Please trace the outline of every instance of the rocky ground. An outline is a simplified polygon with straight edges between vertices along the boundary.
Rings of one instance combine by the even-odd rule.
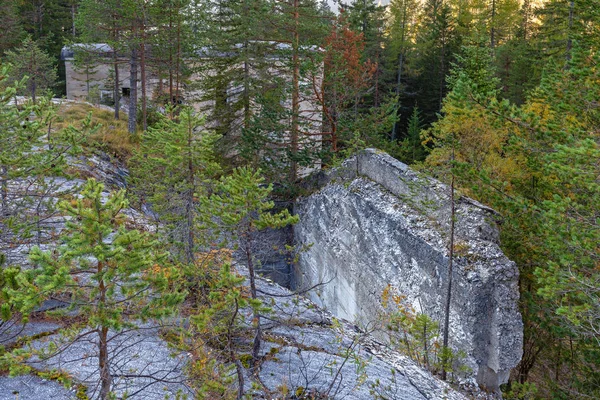
[[[288,398],[303,398],[294,394],[317,394],[335,399],[366,399],[381,398],[403,400],[442,399],[455,400],[485,396],[476,390],[469,394],[461,393],[420,367],[410,359],[389,348],[347,321],[339,320],[310,301],[267,279],[258,279],[258,287],[264,302],[273,311],[262,320],[265,340],[261,350],[265,358],[258,377],[264,389],[253,389],[250,374],[246,371],[246,390],[255,398],[284,398],[281,393],[289,392]],[[126,393],[128,399],[160,400],[182,396],[193,399],[185,369],[190,356],[186,353],[174,350],[164,338],[165,326],[141,324],[136,328],[111,336],[110,347],[116,357],[112,367],[117,395],[122,398]],[[0,400],[52,400],[73,399],[85,392],[92,398],[97,397],[99,380],[97,352],[92,339],[85,337],[49,359],[32,358],[26,361],[35,370],[30,376],[0,376]],[[34,316],[26,325],[0,325],[0,345],[11,348],[18,348],[28,341],[32,347],[39,349],[47,348],[51,342],[61,342],[62,338],[57,332],[65,324],[60,320],[39,319]],[[126,170],[116,164],[106,155],[98,154],[91,157],[69,161],[86,176],[92,176],[107,183],[113,189],[125,187]],[[144,215],[134,210],[128,210],[131,220],[137,224],[144,224]],[[75,188],[82,180],[63,180],[58,186],[69,189]],[[44,303],[45,308],[61,308],[68,304],[58,301]],[[14,249],[20,253],[13,256],[25,260],[26,249]],[[64,220],[57,216],[55,231],[59,232]],[[181,325],[187,323],[183,317],[167,323]],[[248,310],[245,315],[250,326],[251,314]],[[240,273],[244,274],[244,268],[239,268]]]
[[[346,321],[335,320],[327,311],[320,309],[308,300],[266,279],[258,279],[258,286],[264,302],[273,310],[263,322],[265,341],[261,350],[267,361],[263,362],[259,377],[267,390],[252,390],[249,372],[246,377],[247,390],[256,398],[271,398],[286,390],[292,392],[318,393],[336,399],[373,399],[378,395],[384,398],[402,400],[448,399],[466,399],[466,396],[419,367],[410,359],[388,348]],[[179,393],[193,397],[188,387],[185,372],[187,354],[174,351],[159,333],[162,327],[140,324],[139,328],[112,337],[111,348],[118,355],[112,369],[116,379],[117,395],[128,393],[128,398],[154,400],[173,398]],[[67,388],[56,381],[44,379],[34,375],[12,377],[0,376],[0,400],[28,399],[37,400],[75,398],[79,385],[84,385],[92,396],[97,392],[99,377],[97,367],[96,350],[89,341],[82,340],[49,360],[30,359],[28,363],[38,371],[60,370],[72,378],[73,386]],[[3,344],[7,345],[27,336],[40,337],[32,342],[33,347],[40,348],[60,339],[55,333],[60,324],[33,319],[15,338]]]

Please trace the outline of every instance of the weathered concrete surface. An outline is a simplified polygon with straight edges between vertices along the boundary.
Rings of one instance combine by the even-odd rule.
[[[321,283],[330,282],[311,292],[310,299],[342,318],[368,324],[382,312],[381,295],[388,283],[398,293],[407,296],[408,302],[442,324],[447,281],[450,205],[448,187],[433,179],[420,176],[392,157],[374,150],[367,150],[346,161],[342,167],[315,178],[320,191],[296,202],[295,211],[300,217],[300,223],[293,228],[297,245],[312,245],[300,258],[296,270],[296,277],[299,287],[308,287]],[[523,326],[518,307],[518,270],[515,264],[506,258],[498,246],[498,231],[493,222],[494,211],[468,198],[461,197],[456,201],[455,260],[450,321],[450,345],[467,353],[466,361],[480,385],[493,389],[507,381],[510,369],[516,366],[522,355]]]

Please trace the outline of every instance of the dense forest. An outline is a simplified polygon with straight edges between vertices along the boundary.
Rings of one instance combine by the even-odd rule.
[[[503,391],[506,399],[556,398],[561,399],[600,397],[600,4],[594,0],[394,0],[383,6],[372,0],[341,2],[335,14],[324,1],[303,0],[0,0],[0,79],[0,176],[1,180],[0,263],[10,264],[2,253],[17,231],[27,239],[36,240],[35,225],[44,217],[24,218],[8,202],[26,201],[8,196],[10,179],[68,173],[64,159],[88,145],[80,138],[99,136],[90,117],[51,136],[60,121],[48,98],[65,96],[65,67],[58,59],[63,47],[77,48],[75,60],[80,69],[92,69],[98,55],[85,44],[104,43],[111,47],[113,95],[106,104],[115,108],[104,124],[122,127],[112,120],[126,119],[129,134],[102,148],[117,155],[131,170],[129,201],[136,205],[151,203],[164,226],[161,239],[151,239],[141,232],[124,230],[119,214],[127,202],[122,192],[100,205],[98,183],[89,182],[80,198],[55,205],[72,218],[70,234],[58,254],[34,250],[30,259],[40,267],[34,272],[5,267],[0,278],[2,319],[24,318],[41,300],[31,293],[66,293],[92,253],[99,260],[120,259],[119,269],[106,260],[106,273],[123,281],[122,296],[138,297],[135,311],[143,318],[167,316],[191,297],[204,306],[192,310],[195,332],[220,332],[224,348],[232,347],[230,323],[244,304],[254,310],[254,346],[260,346],[260,306],[254,285],[245,297],[222,252],[200,252],[221,238],[205,236],[206,227],[224,229],[238,247],[246,249],[247,263],[253,276],[249,231],[295,223],[285,208],[271,214],[274,198],[282,205],[303,191],[298,183],[302,168],[331,167],[358,149],[375,146],[422,171],[454,184],[459,191],[499,211],[503,250],[520,268],[521,311],[525,328],[524,356]],[[86,310],[86,321],[100,326],[105,343],[108,330],[127,327],[125,308],[107,309],[96,299],[115,296],[116,287],[104,287],[102,278],[98,289],[72,291]],[[118,70],[124,62],[134,83],[126,104],[121,104]],[[226,393],[227,382],[206,374],[199,364],[195,370],[207,384],[198,390]],[[0,368],[9,369],[21,355],[0,351]],[[32,98],[23,110],[9,106],[16,94]],[[161,84],[149,93],[146,82],[151,72]],[[101,245],[106,235],[118,235],[113,248]],[[196,115],[186,103],[211,104]],[[60,266],[75,259],[82,268],[69,271]],[[32,155],[32,148],[49,145],[50,152]],[[95,215],[98,223],[86,225],[84,215]],[[316,108],[308,113],[303,105],[308,98]],[[107,380],[100,396],[108,396],[111,383]],[[47,204],[42,207],[48,216],[57,210]],[[200,125],[207,131],[200,138],[194,133]],[[240,363],[232,355],[231,366],[240,369]],[[99,102],[90,88],[88,101]],[[165,296],[148,296],[147,289]],[[154,267],[152,277],[143,272]],[[222,269],[210,273],[219,262]]]

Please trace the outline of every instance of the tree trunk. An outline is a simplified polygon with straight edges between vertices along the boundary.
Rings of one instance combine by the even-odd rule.
[[[445,31],[442,35],[442,45],[440,57],[440,61],[439,82],[439,111],[441,111],[443,103],[443,93],[445,74],[445,58],[446,46],[446,42]]]
[[[177,14],[178,18],[177,23],[177,41],[176,64],[176,78],[175,101],[175,107],[180,103],[181,77],[181,64],[180,66],[181,60],[181,16],[179,11]]]
[[[248,266],[251,295],[252,299],[257,299],[257,294],[255,278],[255,271],[250,247],[252,240],[250,230],[247,230],[244,235],[243,239],[247,265]],[[262,337],[262,333],[260,325],[260,314],[255,310],[253,310],[253,322],[255,333],[252,350],[252,368],[255,373],[257,368]]]
[[[244,395],[244,382],[243,367],[240,361],[236,356],[235,349],[235,345],[233,339],[232,328],[235,324],[235,321],[239,311],[239,305],[237,299],[235,301],[235,309],[231,319],[227,328],[227,337],[229,353],[230,362],[235,365],[238,382],[238,391],[237,395],[236,400],[242,400]]]
[[[114,77],[114,116],[115,120],[119,120],[120,116],[119,114],[120,110],[120,92],[119,79],[120,79],[119,75],[118,56],[116,51],[113,47],[113,55]]]
[[[397,95],[400,93],[400,89],[402,72],[403,67],[404,57],[403,51],[402,50],[399,56],[397,84],[396,85],[395,91]],[[394,122],[394,124],[392,130],[391,139],[392,141],[396,140],[397,136],[397,122]],[[397,111],[396,109],[396,113],[397,115]]]
[[[0,200],[1,210],[0,217],[8,216],[8,168],[4,165],[0,165],[0,192],[1,202]]]
[[[76,4],[75,2],[71,5],[71,9],[72,27],[72,36],[75,37],[76,37],[76,28],[75,24],[76,12]]]
[[[296,159],[299,147],[298,140],[299,142],[299,66],[299,0],[294,0],[294,9],[293,16],[295,25],[293,33],[292,53],[292,116],[290,137],[291,143],[290,151],[291,153],[290,178],[292,183],[297,179],[297,168],[298,170]]]
[[[175,101],[175,98],[173,90],[173,82],[174,78],[173,69],[174,65],[173,58],[173,50],[172,46],[169,46],[169,59],[168,63],[169,67],[169,97],[168,104],[173,105]],[[170,9],[169,16],[169,39],[173,38],[172,37],[173,27],[173,14]],[[170,118],[173,119],[173,113],[171,109]],[[172,43],[171,39],[168,43]]]
[[[143,42],[141,45],[141,57],[140,61],[141,77],[142,102],[142,126],[144,132],[147,128],[147,105],[146,82],[146,70],[145,49],[145,45]]]
[[[401,35],[401,46],[399,56],[397,75],[397,80],[395,90],[396,95],[400,95],[401,82],[404,60],[404,50],[406,30],[407,10],[408,7],[407,0],[404,0],[403,14],[402,18]],[[397,122],[394,122],[392,129],[391,139],[392,141],[396,140],[397,136]],[[396,115],[397,117],[397,110]]]
[[[99,362],[100,382],[101,388],[99,396],[101,400],[107,400],[110,394],[112,383],[112,378],[110,372],[110,368],[108,350],[108,327],[104,326],[101,326],[98,331],[99,337],[98,347],[99,353]],[[99,298],[97,307],[106,307],[106,288],[103,275],[104,263],[99,261],[97,264],[97,271],[99,278],[98,294]],[[102,234],[100,234],[96,244],[99,244],[103,242]]]
[[[131,50],[130,67],[130,94],[129,105],[128,128],[128,132],[133,135],[136,131],[137,109],[137,76],[138,70],[137,49],[134,44]]]
[[[108,328],[102,327],[99,333],[99,364],[101,385],[100,396],[100,400],[106,400],[109,398],[112,382],[112,378],[110,372],[109,360],[108,353]]]
[[[32,101],[35,106],[36,103],[36,94],[37,86],[35,77],[32,77],[31,80],[31,91]]]
[[[188,191],[186,201],[186,219],[187,229],[186,236],[187,234],[186,243],[186,258],[188,263],[193,263],[195,259],[194,250],[194,244],[195,240],[194,233],[194,200],[195,178],[194,173],[192,152],[193,136],[193,128],[191,119],[188,117]]]
[[[574,1],[572,0],[570,1],[569,12],[569,26],[567,43],[566,54],[566,58],[567,62],[571,60],[572,54],[571,56],[572,50],[572,32],[574,13]]]
[[[492,6],[491,21],[490,40],[490,44],[492,52],[495,50],[495,26],[496,6],[496,0],[492,0]]]
[[[455,177],[452,169],[451,174],[450,199],[451,212],[450,229],[450,243],[449,256],[448,277],[448,281],[445,306],[445,317],[443,333],[443,348],[446,353],[447,358],[449,347],[448,349],[449,337],[449,324],[450,308],[452,292],[453,268],[454,243],[455,213],[455,201],[454,197],[455,193]],[[442,379],[446,381],[447,375],[447,364],[448,360],[444,360],[444,364],[442,370]],[[454,162],[454,142],[453,145],[451,161]],[[450,167],[453,169],[453,165]]]

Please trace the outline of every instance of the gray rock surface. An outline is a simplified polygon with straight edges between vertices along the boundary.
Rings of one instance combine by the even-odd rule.
[[[0,400],[69,400],[76,399],[75,392],[67,389],[57,382],[43,379],[36,376],[24,376],[10,377],[0,376]]]
[[[109,353],[111,357],[111,373],[113,377],[113,390],[117,396],[137,399],[162,400],[166,398],[175,398],[178,393],[192,396],[185,383],[186,379],[183,370],[187,362],[185,354],[173,352],[165,341],[160,338],[159,327],[142,323],[138,328],[125,330],[116,334],[112,334],[109,339]],[[34,341],[32,347],[38,349],[46,347],[51,341],[65,349],[54,356],[42,361],[36,358],[28,363],[37,370],[60,370],[66,372],[79,383],[86,386],[88,396],[93,399],[98,398],[99,386],[98,351],[97,337],[94,333],[71,344],[58,335],[53,335]]]
[[[299,287],[308,287],[321,283],[327,283],[310,292],[310,298],[339,317],[365,325],[369,324],[384,311],[380,300],[384,288],[389,284],[395,292],[406,296],[406,301],[418,311],[423,312],[443,325],[443,313],[447,281],[450,209],[449,188],[436,180],[418,175],[405,165],[386,154],[369,149],[348,160],[339,168],[314,178],[318,191],[297,201],[295,211],[300,217],[300,223],[293,228],[297,245],[312,245],[300,257],[295,276]],[[496,212],[470,199],[460,196],[456,203],[455,262],[450,321],[450,346],[466,352],[466,363],[479,384],[493,390],[508,379],[510,369],[516,366],[522,355],[523,326],[518,307],[518,270],[515,264],[506,258],[498,246],[498,231],[493,221]]]
[[[262,383],[271,391],[276,391],[284,386],[293,393],[302,387],[306,393],[328,394],[334,399],[347,399],[360,400],[373,399],[377,395],[396,400],[415,400],[436,399],[459,400],[468,398],[417,365],[414,361],[392,350],[369,334],[359,330],[350,322],[334,318],[331,313],[318,307],[308,299],[265,279],[258,279],[257,287],[265,304],[271,307],[272,312],[262,319],[265,342],[261,349],[266,361],[262,365],[259,376]],[[263,398],[273,398],[259,392],[254,395]],[[242,274],[247,273],[240,268]]]
[[[261,353],[266,359],[260,370],[259,377],[266,390],[253,389],[249,371],[245,372],[246,391],[256,398],[270,399],[282,397],[281,392],[285,386],[291,394],[303,389],[305,393],[327,394],[334,399],[371,400],[376,394],[397,400],[467,400],[465,396],[418,366],[410,359],[397,353],[346,321],[336,319],[328,312],[319,308],[309,300],[265,279],[257,279],[257,285],[264,303],[272,309],[263,320],[264,340]],[[115,378],[117,395],[127,392],[131,399],[157,400],[180,393],[194,398],[188,388],[185,368],[188,358],[186,354],[173,351],[159,335],[159,327],[146,324],[111,339],[111,349],[117,356],[111,370]],[[98,384],[97,351],[91,336],[68,347],[58,355],[46,360],[32,359],[29,364],[39,371],[61,370],[72,376],[76,382],[88,388],[87,394],[93,399],[97,397]],[[20,400],[75,399],[75,388],[65,388],[58,383],[46,381],[34,376],[0,377],[0,399],[14,399],[13,393],[20,393]],[[46,348],[50,341],[61,342],[61,336],[51,335],[32,342],[34,348]],[[55,326],[33,323],[35,332]],[[247,327],[251,322],[251,311],[245,310]],[[242,274],[247,274],[243,268],[238,268]]]
[[[80,178],[48,177],[42,182],[35,177],[31,177],[10,181],[8,185],[8,203],[10,208],[18,211],[19,218],[31,218],[39,212],[43,218],[35,224],[31,237],[25,240],[8,234],[9,230],[0,235],[0,251],[6,255],[6,265],[27,265],[28,254],[34,246],[38,246],[44,250],[51,248],[55,243],[61,232],[65,227],[66,218],[55,208],[58,201],[72,195],[76,194],[85,183],[87,178],[93,178],[105,184],[103,198],[107,199],[111,191],[125,188],[128,171],[114,159],[103,153],[99,152],[88,157],[67,157],[67,164],[79,173]],[[136,228],[151,231],[155,229],[150,219],[145,214],[131,208],[122,211],[128,218],[129,224]]]

